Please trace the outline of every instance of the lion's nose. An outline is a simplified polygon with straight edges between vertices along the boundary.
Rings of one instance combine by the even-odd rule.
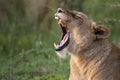
[[[58,8],[57,12],[60,13],[64,12],[63,11],[63,9],[62,8]]]

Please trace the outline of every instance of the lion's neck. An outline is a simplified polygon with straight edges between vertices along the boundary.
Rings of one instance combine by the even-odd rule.
[[[109,55],[111,48],[110,50],[111,46],[110,42],[106,39],[107,40],[99,40],[95,41],[92,43],[90,43],[92,44],[84,48],[80,46],[77,46],[77,51],[76,49],[75,53],[70,53],[73,55],[77,57],[79,58],[77,59],[82,59],[82,61],[85,60],[85,62],[89,61],[87,62],[92,61],[89,59],[91,59],[95,60],[93,59],[97,60],[99,56],[99,58],[105,58],[105,56]]]
[[[108,40],[98,40],[100,41],[95,41],[95,42],[91,44],[92,45],[86,48],[87,49],[81,49],[79,46],[77,51],[76,49],[76,52],[72,54],[71,52],[71,60],[72,64],[74,63],[77,68],[76,68],[80,75],[81,76],[85,77],[86,76],[90,76],[95,75],[96,72],[94,71],[98,71],[94,69],[98,69],[100,66],[108,56],[110,52],[111,45]]]

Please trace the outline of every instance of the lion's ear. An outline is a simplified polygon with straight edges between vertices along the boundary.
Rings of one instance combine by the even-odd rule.
[[[110,32],[108,28],[103,25],[95,25],[91,27],[93,28],[92,29],[94,34],[98,39],[103,38],[108,38],[110,36]]]

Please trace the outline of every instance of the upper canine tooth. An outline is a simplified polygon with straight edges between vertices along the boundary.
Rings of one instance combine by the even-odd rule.
[[[59,25],[61,22],[61,18],[58,23]]]
[[[54,18],[58,20],[60,18],[56,17]]]

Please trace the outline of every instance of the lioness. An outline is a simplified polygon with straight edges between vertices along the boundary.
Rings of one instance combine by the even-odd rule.
[[[109,29],[103,25],[98,25],[93,21],[85,14],[81,12],[66,10],[59,8],[58,9],[55,15],[55,19],[59,20],[58,21],[58,24],[60,24],[62,31],[62,36],[61,40],[58,45],[54,44],[56,52],[60,57],[65,57],[65,55],[67,51],[69,52],[71,56],[70,65],[70,75],[69,80],[120,80],[120,49],[113,45],[107,38],[109,37],[110,33]]]

